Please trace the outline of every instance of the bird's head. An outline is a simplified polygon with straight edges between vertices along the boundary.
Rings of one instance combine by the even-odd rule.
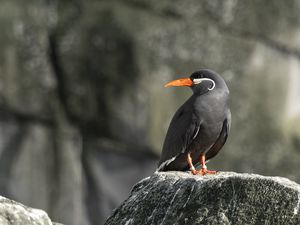
[[[165,85],[165,87],[178,86],[187,86],[191,87],[194,93],[201,94],[211,91],[218,90],[222,90],[228,92],[229,92],[226,84],[222,77],[213,71],[206,69],[202,69],[191,74],[190,77],[177,79],[169,82]]]

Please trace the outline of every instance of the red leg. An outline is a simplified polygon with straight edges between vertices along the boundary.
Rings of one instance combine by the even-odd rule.
[[[192,162],[192,159],[190,151],[187,155],[187,162],[193,175],[200,174],[197,172],[200,172],[196,170]]]
[[[205,155],[200,155],[200,159],[199,160],[202,166],[200,171],[196,171],[199,172],[203,175],[208,174],[214,174],[218,173],[215,171],[211,171],[207,169],[207,167],[205,163]]]
[[[202,165],[201,170],[197,171],[194,166],[192,162],[192,160],[191,153],[188,153],[187,156],[187,162],[193,175],[201,174],[203,176],[206,174],[214,174],[218,173],[215,171],[211,171],[207,169],[205,162],[205,155],[200,155],[199,161],[201,164]]]

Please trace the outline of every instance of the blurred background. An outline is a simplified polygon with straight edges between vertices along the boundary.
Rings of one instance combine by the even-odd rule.
[[[224,77],[231,92],[232,127],[228,141],[222,151],[208,164],[211,169],[287,177],[300,183],[300,1],[295,0],[287,1],[256,0],[250,1],[228,0],[224,1],[210,0],[165,1],[125,0],[98,1],[86,0],[29,0],[25,1],[1,0],[0,15],[0,194],[28,205],[46,210],[53,220],[72,225],[91,225],[102,224],[107,216],[129,195],[131,187],[139,180],[150,175],[155,171],[165,134],[173,114],[192,92],[187,88],[163,88],[164,83],[178,77],[188,76],[194,71],[201,68],[213,69]]]

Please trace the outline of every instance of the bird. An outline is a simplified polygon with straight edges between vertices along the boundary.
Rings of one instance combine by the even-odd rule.
[[[193,175],[198,175],[215,174],[218,172],[207,169],[206,162],[210,159],[216,156],[226,142],[231,126],[231,113],[228,105],[229,95],[229,90],[224,80],[220,75],[213,71],[208,69],[201,69],[190,74],[190,77],[176,79],[167,83],[164,87],[181,86],[187,86],[191,88],[193,93],[181,107],[176,112],[171,121],[163,144],[161,156],[158,165],[157,171],[186,171],[190,170]],[[201,169],[196,171],[196,168],[201,165]]]

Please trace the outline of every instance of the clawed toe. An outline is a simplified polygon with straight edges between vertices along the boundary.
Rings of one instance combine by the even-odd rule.
[[[217,172],[218,171],[213,171],[205,169],[200,169],[202,170],[191,170],[192,174],[195,175],[202,175],[203,176],[207,174],[216,174]]]

